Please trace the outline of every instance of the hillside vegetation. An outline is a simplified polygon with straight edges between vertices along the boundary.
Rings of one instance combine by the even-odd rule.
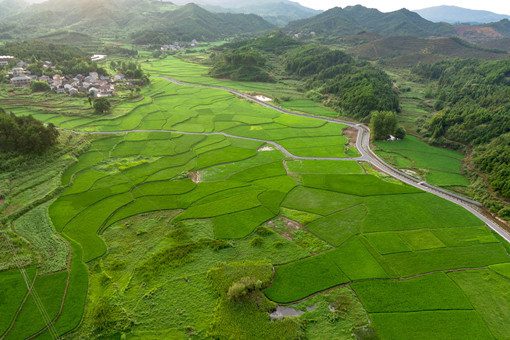
[[[248,0],[235,1],[231,0],[217,1],[200,0],[196,1],[190,0],[173,1],[177,4],[193,2],[206,9],[212,12],[224,12],[233,13],[256,14],[262,17],[269,22],[278,26],[283,26],[292,21],[310,17],[321,13],[321,11],[305,7],[296,2],[288,0],[272,0],[256,1],[256,2]]]
[[[51,33],[56,30],[70,30],[91,35],[97,38],[127,38],[131,35],[138,43],[167,43],[177,40],[214,40],[242,33],[264,30],[274,27],[260,17],[255,15],[211,13],[193,4],[182,6],[177,6],[169,2],[150,0],[79,0],[75,1],[57,0],[50,0],[43,3],[31,6],[20,12],[5,19],[2,31],[12,37],[24,39]]]
[[[434,79],[438,81],[436,109],[440,110],[431,120],[428,134],[433,141],[444,142],[444,138],[455,140],[470,145],[475,148],[475,155],[474,162],[477,167],[488,175],[488,180],[492,189],[504,197],[510,198],[510,161],[508,151],[508,140],[510,132],[510,60],[495,61],[467,60],[454,59],[456,60],[444,61],[431,65],[421,65],[413,69],[415,73],[429,79]]]
[[[315,45],[298,43],[281,32],[276,32],[268,36],[227,45],[222,50],[221,54],[213,56],[214,63],[210,73],[213,77],[247,80],[269,81],[275,78],[269,74],[277,74],[281,77],[289,77],[302,82],[303,89],[308,91],[308,96],[350,116],[363,119],[369,116],[372,111],[399,111],[399,102],[398,97],[392,88],[392,83],[389,77],[381,70],[367,63],[355,61],[352,57],[341,51]]]
[[[444,23],[433,23],[424,19],[417,14],[404,9],[387,13],[383,13],[375,9],[370,9],[357,4],[356,6],[348,6],[343,9],[338,7],[333,8],[311,18],[299,20],[290,23],[284,28],[288,31],[296,33],[299,32],[308,33],[313,32],[317,35],[323,37],[355,34],[362,31],[369,31],[388,36],[403,36],[410,35],[419,37],[440,36],[451,36],[455,34],[452,26]]]
[[[373,41],[368,42],[352,48],[347,51],[364,59],[373,60],[377,60],[384,63],[399,66],[415,66],[419,63],[429,63],[449,58],[477,58],[491,60],[495,60],[508,58],[508,54],[503,50],[490,49],[471,44],[456,37],[433,39],[428,39],[409,36],[405,37],[386,37]]]

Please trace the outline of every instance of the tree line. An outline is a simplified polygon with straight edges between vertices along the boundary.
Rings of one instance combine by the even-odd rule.
[[[13,113],[7,114],[4,109],[0,108],[0,151],[5,152],[17,152],[25,154],[33,153],[40,154],[44,153],[47,149],[56,144],[58,140],[59,132],[53,124],[46,125],[32,117],[32,115],[16,117]]]

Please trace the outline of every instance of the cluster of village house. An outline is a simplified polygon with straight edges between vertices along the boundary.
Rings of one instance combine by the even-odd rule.
[[[170,45],[166,44],[161,46],[161,50],[164,51],[175,51],[184,50],[185,48],[185,46],[180,44],[179,42],[174,42],[174,43]],[[198,41],[195,39],[193,39],[189,45],[189,47],[198,47],[199,45]]]
[[[16,65],[8,74],[11,75],[10,82],[13,87],[25,87],[30,85],[32,81],[37,80],[47,82],[52,90],[53,88],[57,94],[68,94],[72,96],[78,93],[84,93],[96,97],[116,96],[115,87],[114,83],[120,81],[125,81],[124,74],[118,73],[112,77],[99,75],[97,72],[91,72],[87,75],[79,74],[75,76],[68,75],[66,76],[55,74],[51,77],[44,75],[39,77],[31,74],[30,70],[26,70],[27,64],[20,60]],[[14,57],[9,56],[0,56],[0,67],[6,67]],[[53,68],[52,62],[46,60],[43,64],[43,69],[49,69]]]

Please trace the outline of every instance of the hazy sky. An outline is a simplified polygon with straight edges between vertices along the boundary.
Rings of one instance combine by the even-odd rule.
[[[328,9],[336,6],[339,7],[344,7],[352,5],[360,4],[366,7],[379,9],[380,11],[387,12],[405,8],[413,10],[442,5],[453,5],[465,8],[481,10],[486,10],[500,14],[506,14],[510,15],[510,1],[506,0],[486,0],[482,1],[478,0],[431,0],[425,1],[407,0],[292,0],[298,2],[304,6],[317,9]]]

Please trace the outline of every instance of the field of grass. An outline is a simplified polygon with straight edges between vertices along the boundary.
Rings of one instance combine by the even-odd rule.
[[[290,173],[305,174],[363,174],[364,172],[360,165],[354,161],[347,161],[325,160],[292,160],[290,161],[286,161],[286,165]]]
[[[471,304],[466,297],[463,291],[444,273],[437,273],[402,281],[388,280],[367,281],[354,283],[350,286],[356,293],[369,313],[411,312],[437,310],[466,310],[473,309]]]
[[[335,246],[339,246],[349,238],[360,233],[361,222],[367,212],[366,208],[362,205],[358,205],[353,207],[319,219],[307,225],[307,229]]]
[[[488,270],[472,270],[474,271],[454,272],[447,274],[465,293],[473,306],[478,312],[486,323],[493,335],[497,338],[503,339],[510,334],[510,326],[507,321],[506,316],[510,311],[510,297],[507,292],[510,290],[510,280],[495,273]]]
[[[406,230],[422,228],[461,227],[480,226],[484,224],[477,218],[462,208],[454,204],[427,193],[419,193],[415,194],[374,196],[367,197],[364,202],[370,211],[362,224],[362,228],[364,232],[372,232]],[[399,212],[397,215],[395,211]]]
[[[397,167],[403,169],[408,169],[413,171],[424,180],[433,185],[446,187],[453,186],[468,186],[469,182],[462,172],[462,161],[464,157],[460,152],[444,148],[431,146],[420,140],[414,136],[408,135],[405,139],[396,141],[379,141],[374,144],[383,151],[377,151],[378,155]]]
[[[493,338],[489,330],[481,318],[475,311],[469,310],[454,310],[452,311],[425,311],[406,313],[374,313],[370,316],[374,326],[378,334],[381,339],[436,339],[489,339]]]

